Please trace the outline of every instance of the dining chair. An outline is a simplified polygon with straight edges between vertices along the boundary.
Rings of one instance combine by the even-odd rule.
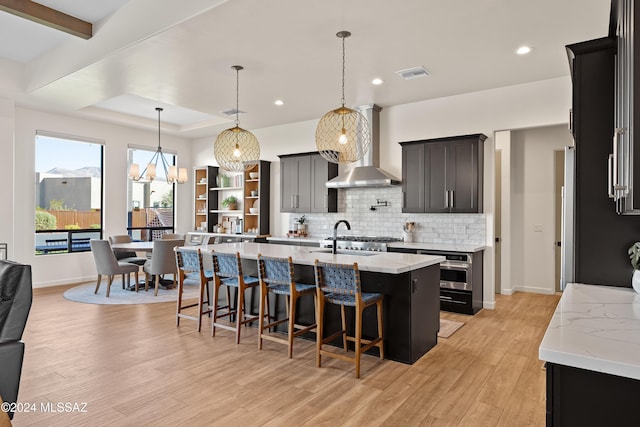
[[[139,266],[143,266],[147,259],[146,257],[138,257],[135,251],[130,251],[114,250],[115,257],[119,261],[128,262]],[[118,243],[129,243],[132,241],[131,237],[127,234],[123,235],[113,235],[108,237],[109,243],[112,245]],[[124,281],[122,285],[124,287]]]
[[[241,260],[239,252],[229,254],[216,252],[212,252],[211,256],[214,274],[213,291],[212,318],[212,328],[211,335],[215,337],[216,327],[236,332],[236,344],[240,344],[241,326],[258,320],[258,316],[247,314],[245,309],[245,290],[259,286],[259,279],[255,277],[243,275]],[[218,302],[219,290],[222,285],[227,286],[227,305],[219,307]],[[232,309],[229,294],[229,288],[237,288],[237,293],[236,306]],[[218,318],[228,317],[230,323],[235,315],[236,326],[232,326],[218,322]],[[220,315],[219,309],[225,309],[226,311]]]
[[[180,319],[185,318],[197,321],[197,331],[201,332],[202,316],[212,312],[208,283],[213,280],[213,272],[210,270],[205,270],[203,266],[203,259],[202,254],[199,248],[194,249],[182,248],[174,248],[176,260],[176,266],[178,273],[178,292],[177,303],[176,326],[180,326]],[[199,294],[197,303],[183,305],[183,294],[185,285],[194,285],[199,286]],[[198,307],[197,316],[190,315],[182,312],[184,310],[193,307]],[[206,299],[207,309],[204,308],[205,300],[204,296],[206,291]]]
[[[360,378],[360,364],[361,354],[375,346],[379,348],[380,359],[384,359],[382,313],[383,295],[378,293],[363,293],[361,287],[360,274],[357,263],[352,264],[344,264],[326,263],[315,260],[315,271],[317,298],[316,311],[317,330],[316,349],[317,366],[321,368],[321,356],[326,356],[341,359],[355,364],[355,372],[356,378]],[[341,310],[342,326],[341,330],[327,337],[323,336],[323,326],[325,303],[340,305]],[[375,304],[377,308],[378,337],[371,340],[362,338],[362,329],[363,313],[366,308]],[[344,351],[348,351],[347,341],[355,342],[355,357],[340,353],[324,350],[321,346],[335,339],[342,335]],[[355,336],[351,337],[347,334],[345,310],[346,306],[355,307]]]
[[[131,273],[135,273],[135,291],[138,292],[138,276],[139,266],[128,262],[117,260],[108,240],[97,240],[93,239],[89,241],[94,259],[98,276],[96,287],[94,294],[97,294],[102,281],[102,275],[108,275],[108,282],[106,294],[107,299],[110,295],[110,288],[115,275],[122,275],[122,280],[124,283],[126,277],[129,284]]]
[[[286,344],[288,348],[288,357],[292,359],[294,338],[316,328],[316,324],[306,325],[295,324],[297,300],[303,295],[313,295],[315,304],[316,289],[314,285],[299,283],[294,281],[294,265],[291,257],[286,258],[268,257],[258,254],[257,258],[260,283],[259,326],[259,339],[258,348],[262,350],[263,339]],[[269,293],[277,295],[284,295],[286,299],[286,308],[287,318],[272,320],[269,314]],[[284,339],[276,334],[269,334],[268,331],[275,326],[287,322],[287,338]],[[265,316],[268,321],[265,323]]]
[[[161,240],[154,240],[150,259],[144,264],[143,268],[145,275],[145,291],[148,291],[148,284],[150,280],[150,276],[155,276],[155,291],[154,295],[157,296],[160,284],[161,276],[165,274],[174,274],[174,286],[176,283],[177,269],[175,259],[174,248],[180,246],[184,246],[184,240],[177,239],[167,240],[159,239]]]

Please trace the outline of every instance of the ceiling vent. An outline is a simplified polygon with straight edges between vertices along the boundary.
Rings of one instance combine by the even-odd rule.
[[[222,115],[223,114],[230,116],[234,116],[237,114],[243,114],[247,113],[241,110],[237,110],[236,108],[233,108],[228,110],[222,111]]]
[[[413,68],[397,71],[396,72],[401,78],[407,80],[424,77],[429,76],[429,72],[423,67],[415,67]]]

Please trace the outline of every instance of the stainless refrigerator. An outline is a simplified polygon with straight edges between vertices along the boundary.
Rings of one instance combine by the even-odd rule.
[[[564,290],[567,284],[574,281],[575,240],[575,148],[567,146],[565,150],[564,185],[562,189],[562,210],[561,233],[561,264],[560,289]]]

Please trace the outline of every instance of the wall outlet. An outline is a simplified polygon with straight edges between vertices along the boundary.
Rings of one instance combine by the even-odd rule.
[[[533,229],[534,232],[542,232],[543,230],[543,226],[540,224],[534,224]]]

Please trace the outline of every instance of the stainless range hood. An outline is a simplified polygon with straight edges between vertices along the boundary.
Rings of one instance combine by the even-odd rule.
[[[331,188],[346,188],[387,187],[401,183],[400,179],[379,168],[379,146],[380,142],[379,121],[380,112],[382,108],[377,105],[374,104],[359,108],[360,112],[365,115],[370,127],[372,141],[369,150],[361,160],[351,169],[326,182],[326,187]]]

